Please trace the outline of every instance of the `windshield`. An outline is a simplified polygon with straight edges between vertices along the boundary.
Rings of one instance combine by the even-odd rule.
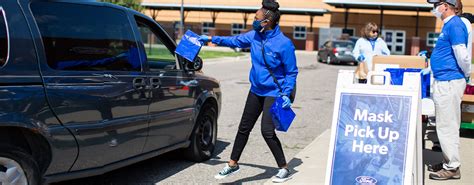
[[[350,42],[341,42],[335,41],[333,42],[334,48],[352,48],[350,49],[354,48],[354,43]]]

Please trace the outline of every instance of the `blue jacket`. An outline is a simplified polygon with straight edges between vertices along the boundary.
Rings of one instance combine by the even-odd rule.
[[[274,82],[272,77],[267,69],[262,57],[262,43],[265,47],[265,56],[266,60],[281,86],[284,95],[290,95],[296,84],[296,80],[298,72],[295,53],[295,48],[291,40],[282,33],[279,26],[276,26],[275,29],[266,31],[263,33],[259,33],[253,30],[246,33],[235,36],[226,37],[216,36],[212,36],[212,42],[220,46],[244,48],[250,47],[251,52],[252,64],[249,79],[251,83],[251,91],[257,95],[262,96],[277,97],[280,93],[278,86]]]

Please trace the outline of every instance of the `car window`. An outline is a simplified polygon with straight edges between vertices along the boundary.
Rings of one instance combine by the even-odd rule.
[[[334,42],[334,47],[337,48],[346,48],[350,49],[354,48],[354,44],[351,42]]]
[[[165,69],[176,69],[176,64],[175,55],[164,45],[156,31],[153,31],[153,26],[147,21],[137,17],[137,23],[145,49],[147,57],[147,62],[149,67],[151,71],[157,71]]]
[[[4,12],[3,8],[0,7],[0,67],[2,67],[6,64],[8,56],[9,47],[8,42],[8,28],[6,22],[5,12]]]
[[[48,65],[54,69],[61,70],[100,71],[108,70],[117,71],[141,71],[141,66],[139,53],[128,18],[124,11],[112,8],[68,3],[40,2],[31,3],[31,8],[41,34],[46,54]]]

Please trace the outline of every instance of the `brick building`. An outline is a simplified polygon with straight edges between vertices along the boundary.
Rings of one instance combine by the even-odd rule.
[[[356,37],[360,36],[360,30],[366,22],[376,22],[381,28],[382,34],[393,54],[410,54],[433,47],[442,25],[441,21],[436,19],[430,12],[432,5],[426,3],[427,0],[306,0],[279,0],[281,10],[283,14],[280,21],[280,25],[283,32],[292,39],[298,50],[316,50],[327,40],[340,38],[343,32]],[[185,28],[190,29],[199,34],[222,35],[232,35],[239,34],[251,28],[252,21],[255,16],[254,12],[261,6],[261,0],[228,0],[224,1],[206,0],[184,0],[185,20]],[[144,0],[142,5],[146,7],[146,13],[163,25],[171,35],[176,36],[179,30],[180,14],[180,0]],[[464,11],[474,13],[474,0],[463,0]]]

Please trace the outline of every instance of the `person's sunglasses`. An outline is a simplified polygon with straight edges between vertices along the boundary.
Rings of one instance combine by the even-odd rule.
[[[377,30],[373,30],[372,33],[375,33],[373,34],[378,33],[380,32]]]
[[[436,2],[438,3],[434,3],[434,8],[438,8],[437,7],[442,5],[446,3],[444,2]]]

